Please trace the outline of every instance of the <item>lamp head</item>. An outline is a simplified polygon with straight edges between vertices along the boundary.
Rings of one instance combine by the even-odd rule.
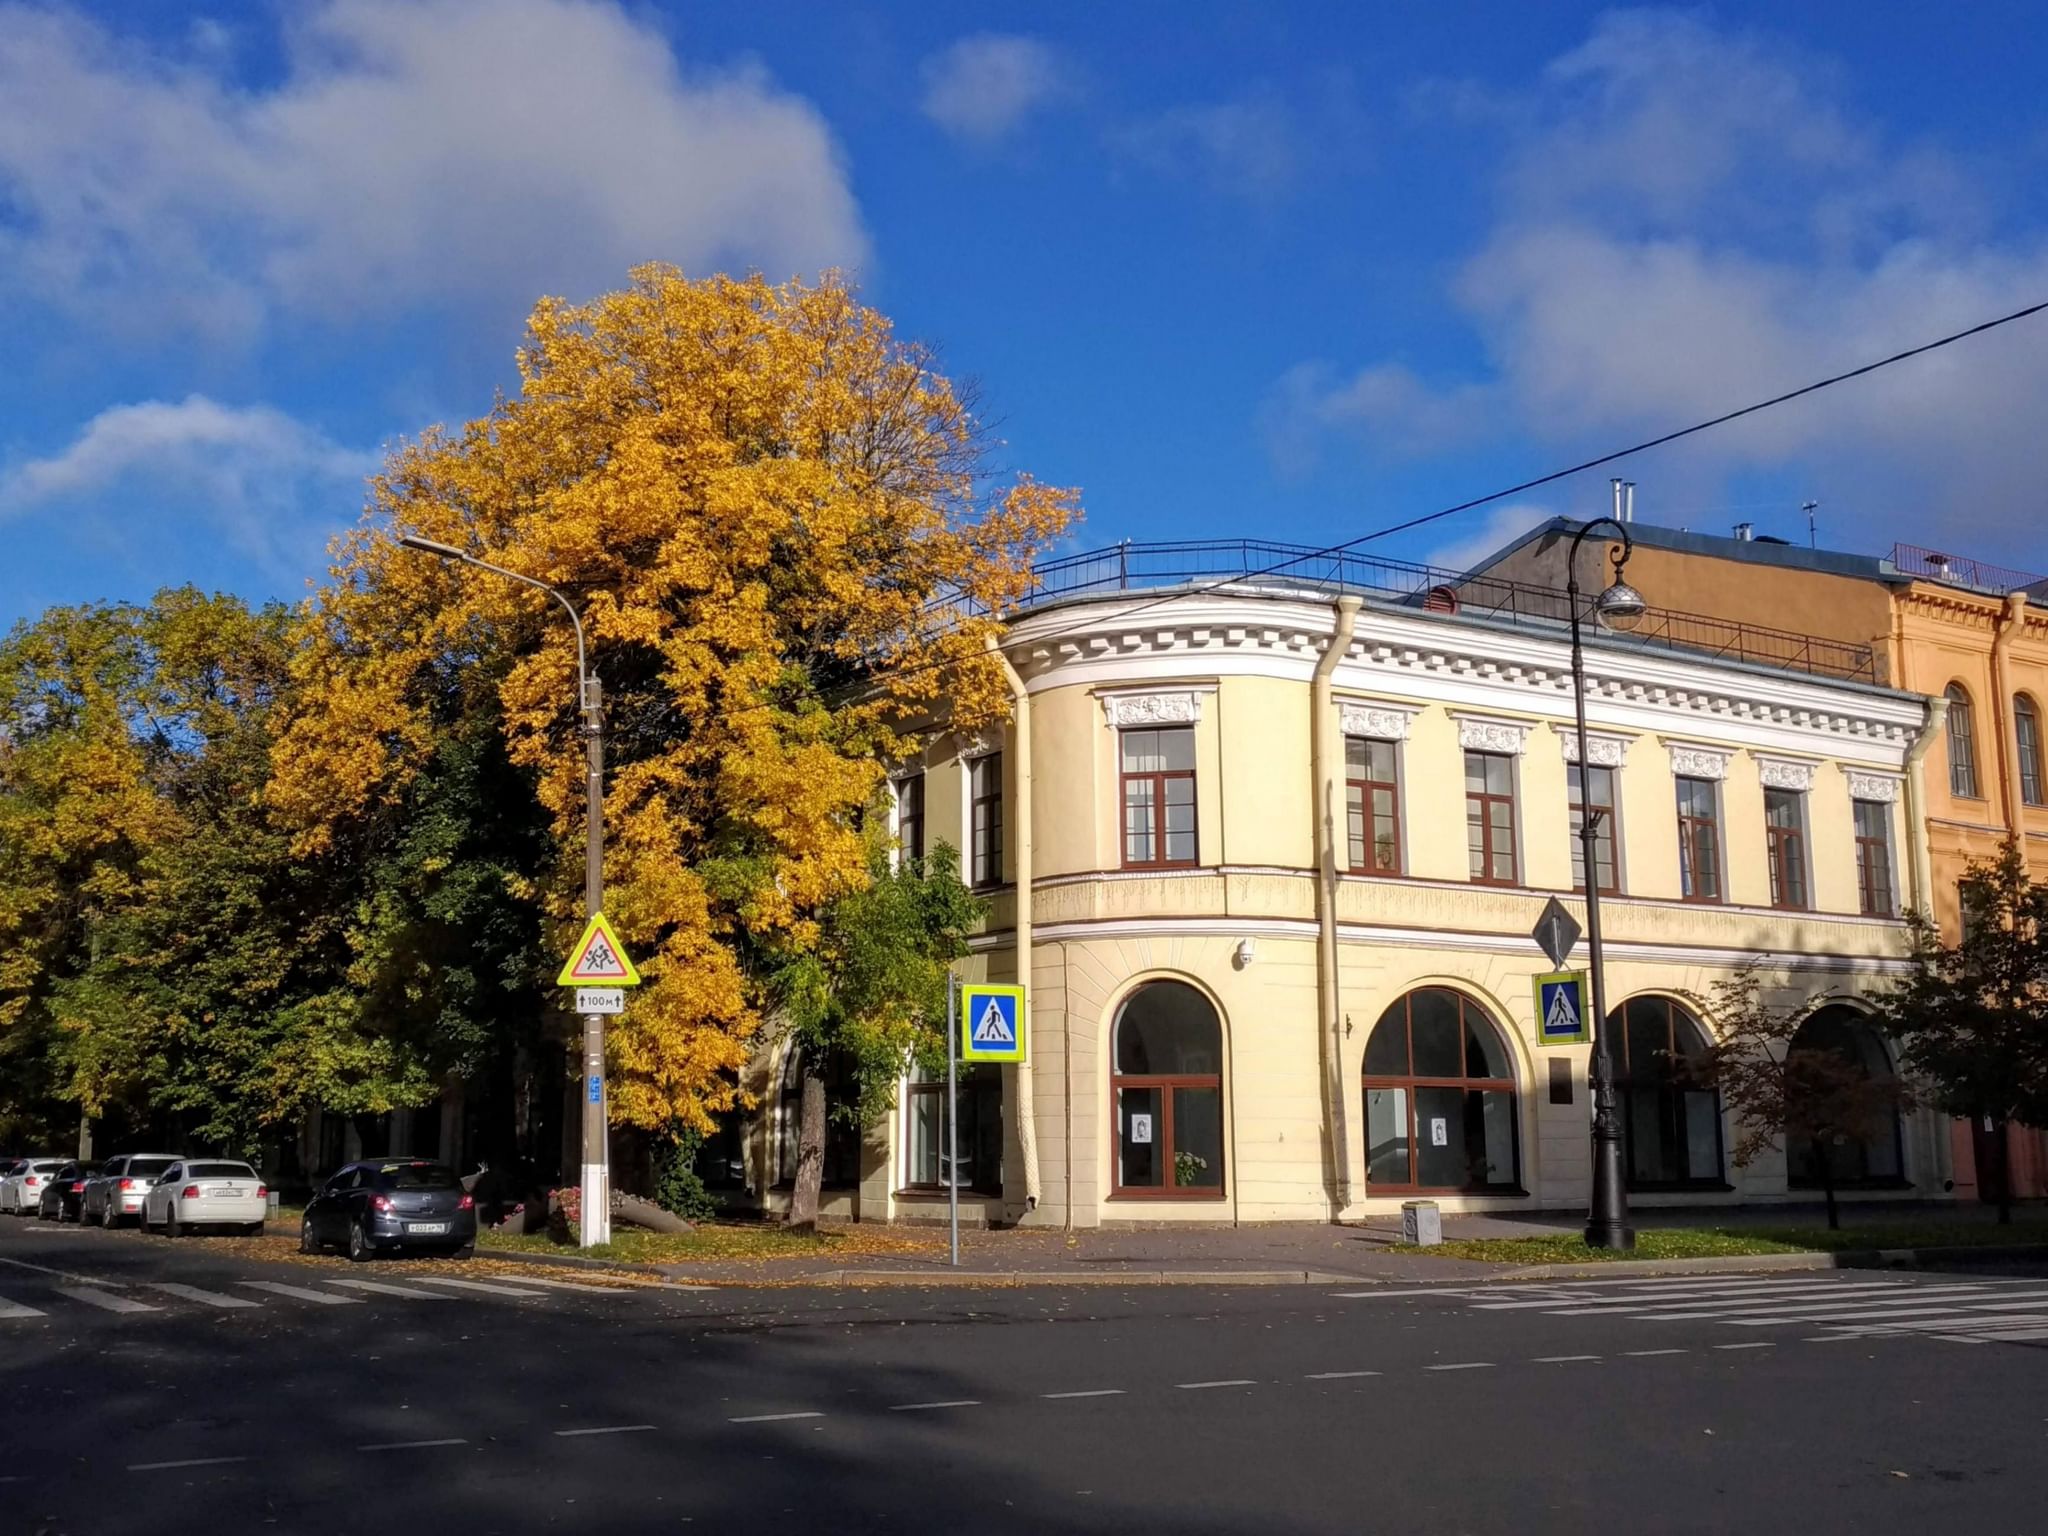
[[[435,541],[413,534],[402,534],[395,540],[401,546],[433,555],[440,558],[464,563],[468,558],[465,552],[453,546]]]
[[[1604,629],[1625,634],[1635,629],[1647,611],[1648,604],[1639,591],[1618,578],[1596,598],[1593,606],[1596,621]]]

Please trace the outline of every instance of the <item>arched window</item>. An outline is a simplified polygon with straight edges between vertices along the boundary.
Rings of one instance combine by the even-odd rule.
[[[1163,1198],[1222,1198],[1225,1188],[1222,1079],[1222,1029],[1216,1010],[1201,992],[1179,981],[1153,981],[1140,986],[1120,1008],[1114,1032],[1115,1066],[1112,1082],[1116,1143],[1114,1188],[1116,1194]]]
[[[1607,1023],[1624,1129],[1629,1187],[1646,1190],[1723,1186],[1722,1125],[1718,1093],[1688,1085],[1683,1065],[1705,1053],[1706,1033],[1688,1012],[1665,997],[1638,997],[1611,1012]]]
[[[2039,712],[2034,700],[2029,695],[2021,694],[2014,698],[2015,742],[2017,750],[2022,803],[2031,806],[2040,806],[2048,802],[2044,797],[2044,769]]]
[[[1876,1082],[1889,1082],[1897,1074],[1883,1040],[1860,1012],[1839,1003],[1816,1011],[1800,1028],[1789,1047],[1790,1053],[1829,1052],[1854,1074]],[[1861,1135],[1849,1136],[1831,1144],[1832,1181],[1837,1187],[1861,1184],[1892,1185],[1902,1178],[1899,1116],[1895,1106],[1885,1105],[1875,1109]],[[1788,1182],[1795,1188],[1823,1188],[1825,1182],[1811,1141],[1792,1136],[1787,1144]]]
[[[1363,1072],[1368,1140],[1368,1180],[1375,1193],[1413,1190],[1519,1192],[1515,1081],[1510,1057],[1500,1034],[1478,1005],[1448,988],[1426,987],[1407,994],[1384,1011],[1367,1042]]]
[[[1967,798],[1979,798],[1974,738],[1974,723],[1969,696],[1960,684],[1952,683],[1944,690],[1948,705],[1946,729],[1952,795]]]

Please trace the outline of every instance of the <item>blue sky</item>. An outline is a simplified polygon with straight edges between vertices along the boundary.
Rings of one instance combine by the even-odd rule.
[[[395,438],[486,411],[536,294],[593,295],[642,259],[785,275],[844,265],[874,302],[981,386],[1011,466],[1084,491],[1083,544],[1166,537],[1348,538],[2048,296],[2048,35],[2032,5],[1730,5],[1697,10],[1508,5],[629,5],[583,0],[308,0],[292,5],[80,7],[0,4],[0,533],[0,623],[61,601],[142,596],[171,581],[293,598],[322,572],[325,542],[359,513],[362,477]],[[2037,570],[2048,566],[2041,426],[2048,374],[2048,317],[1630,465],[1646,521],[1803,535],[1800,501],[1819,499],[1823,543],[1875,552],[1902,538]],[[1387,555],[1457,561],[1549,513],[1603,506],[1605,473],[1380,545]]]

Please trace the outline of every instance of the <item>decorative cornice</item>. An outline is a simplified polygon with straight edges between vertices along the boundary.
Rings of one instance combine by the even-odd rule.
[[[1587,741],[1589,758],[1592,766],[1619,768],[1625,764],[1630,737],[1589,731]],[[1552,728],[1558,736],[1564,761],[1568,764],[1577,764],[1579,755],[1576,725],[1553,723]]]
[[[1003,744],[1003,730],[999,725],[969,734],[962,734],[959,738],[958,758],[963,761],[989,756],[1001,752]]]
[[[1115,729],[1170,725],[1193,725],[1200,722],[1202,692],[1213,690],[1172,689],[1105,693],[1100,696],[1108,726]]]
[[[1666,741],[1674,776],[1720,781],[1725,779],[1727,764],[1731,755],[1731,751],[1688,743]]]
[[[1760,782],[1766,787],[1801,792],[1812,790],[1815,764],[1810,761],[1758,755]]]
[[[1419,709],[1350,699],[1339,699],[1341,733],[1346,736],[1395,741],[1403,741],[1408,738],[1410,725]]]
[[[1900,794],[1901,780],[1896,777],[1850,769],[1845,771],[1850,797],[1854,800],[1864,800],[1889,804],[1895,802]]]
[[[1454,712],[1452,717],[1458,725],[1460,746],[1465,750],[1498,753],[1518,756],[1524,753],[1532,722]]]

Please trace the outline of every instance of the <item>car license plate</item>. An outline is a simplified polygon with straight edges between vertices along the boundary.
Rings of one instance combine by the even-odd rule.
[[[410,1222],[407,1227],[408,1232],[420,1234],[445,1234],[448,1230],[448,1224],[444,1222]]]

